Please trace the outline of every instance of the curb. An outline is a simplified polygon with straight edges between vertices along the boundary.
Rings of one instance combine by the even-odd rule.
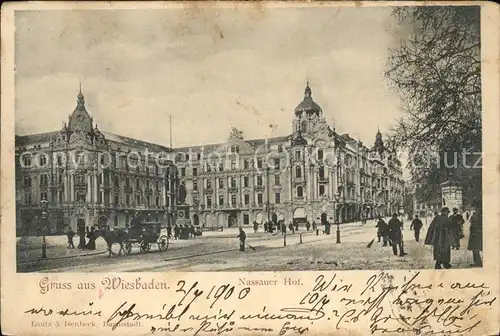
[[[95,252],[91,253],[81,254],[66,256],[57,257],[44,259],[39,259],[31,261],[19,262],[18,265],[23,265],[33,263],[48,261],[64,259],[69,259],[79,257],[91,256],[103,254],[107,253],[107,251],[102,251],[100,252]]]

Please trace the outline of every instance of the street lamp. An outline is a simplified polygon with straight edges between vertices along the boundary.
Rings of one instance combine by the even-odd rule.
[[[338,192],[334,194],[335,200],[335,222],[337,226],[336,233],[336,243],[341,243],[340,238],[339,217],[338,219],[338,205],[340,198],[340,193]]]
[[[46,251],[46,231],[48,215],[48,202],[44,197],[40,202],[41,207],[42,211],[42,231],[43,235],[42,248],[42,259],[46,259],[47,258]]]

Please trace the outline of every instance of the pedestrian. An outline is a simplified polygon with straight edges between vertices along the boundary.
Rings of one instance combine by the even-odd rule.
[[[70,227],[67,232],[68,244],[68,248],[72,249],[76,248],[74,246],[73,239],[74,235],[75,237],[75,233]]]
[[[417,213],[415,216],[415,217],[410,226],[410,230],[414,230],[415,240],[417,242],[419,242],[420,232],[421,229],[423,225],[422,221],[419,218]]]
[[[167,235],[168,239],[171,239],[172,237],[172,228],[170,224],[168,224],[167,227]]]
[[[193,224],[191,224],[190,229],[190,234],[192,238],[195,238],[195,228]]]
[[[179,238],[180,232],[180,227],[176,224],[175,223],[174,230],[174,239],[178,240],[177,239]]]
[[[264,231],[267,233],[269,231],[268,227],[268,223],[266,223],[268,222],[264,223]]]
[[[84,250],[86,246],[85,233],[85,229],[82,227],[78,229],[79,241],[78,249],[80,250]]]
[[[283,222],[282,221],[281,228],[282,235],[285,235],[286,233],[286,224]]]
[[[316,225],[315,221],[313,221],[312,226],[312,230],[313,232],[317,230],[316,229],[317,225]]]
[[[306,224],[306,229],[308,233],[309,230],[311,225],[309,221],[307,221]]]
[[[464,238],[463,229],[464,220],[461,214],[458,214],[458,210],[456,207],[452,209],[453,213],[450,217],[450,219],[452,223],[453,244],[452,249],[459,250],[460,246],[460,239]]]
[[[96,227],[92,226],[90,231],[88,232],[87,237],[89,239],[86,246],[86,249],[91,250],[95,250],[96,248],[95,241],[97,237],[95,235],[95,228]]]
[[[298,231],[299,229],[299,223],[297,220],[295,223],[295,231]]]
[[[383,241],[383,246],[387,246],[388,240],[388,229],[387,224],[379,214],[378,219],[376,226],[377,230],[377,234],[378,242],[382,241],[381,240],[382,237]]]
[[[289,225],[289,229],[292,233],[293,234],[295,230],[294,231],[294,226],[292,222],[290,222]]]
[[[388,229],[389,239],[390,239],[393,252],[394,255],[398,255],[398,246],[399,248],[399,256],[403,256],[407,254],[404,251],[402,231],[402,222],[398,218],[398,214],[394,213],[390,221],[389,221],[387,229]]]
[[[425,240],[425,245],[433,245],[433,255],[435,262],[435,269],[441,269],[442,265],[446,270],[452,267],[450,263],[451,259],[451,247],[453,243],[452,238],[452,224],[448,215],[450,212],[448,207],[442,207],[441,214],[435,217],[429,226]]]
[[[253,223],[254,233],[257,233],[258,229],[258,224],[255,220]]]
[[[245,247],[246,235],[242,227],[240,227],[239,230],[239,235],[236,237],[239,238],[240,244],[239,243],[240,248],[239,251],[243,252],[245,251]]]
[[[476,201],[474,205],[475,210],[470,218],[470,231],[468,245],[468,250],[472,251],[473,259],[473,264],[470,266],[478,267],[482,267],[482,261],[480,251],[482,251],[483,240],[482,235],[482,206],[480,202]]]

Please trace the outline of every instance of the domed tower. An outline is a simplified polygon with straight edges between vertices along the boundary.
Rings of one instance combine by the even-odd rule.
[[[71,115],[69,119],[68,130],[72,132],[76,130],[83,131],[89,134],[91,134],[93,130],[92,123],[93,125],[93,121],[90,115],[86,109],[84,96],[81,91],[81,84],[80,89],[77,98],[77,105],[75,109]]]
[[[380,130],[378,130],[376,136],[375,142],[374,144],[374,148],[378,153],[380,156],[385,150],[385,148]]]
[[[295,117],[293,121],[293,129],[294,137],[296,137],[298,132],[307,137],[310,132],[314,123],[318,122],[321,118],[322,114],[322,110],[320,106],[312,99],[312,91],[307,81],[302,102],[299,103],[295,109]]]

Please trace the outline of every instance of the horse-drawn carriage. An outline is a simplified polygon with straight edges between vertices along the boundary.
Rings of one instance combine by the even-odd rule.
[[[139,246],[141,252],[148,252],[153,244],[157,245],[160,252],[167,251],[169,244],[169,239],[167,235],[161,233],[162,228],[162,224],[158,222],[135,222],[137,223],[132,223],[122,242],[123,249],[126,254],[130,254],[133,246]]]

